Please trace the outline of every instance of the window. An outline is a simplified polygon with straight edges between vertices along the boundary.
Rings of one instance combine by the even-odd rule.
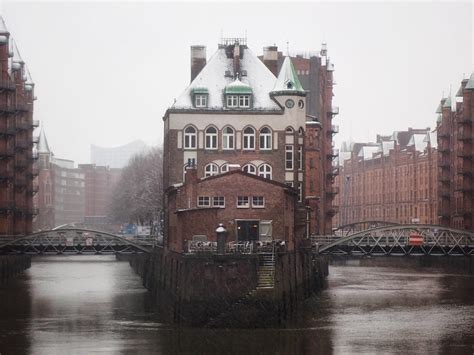
[[[216,175],[218,174],[218,170],[219,170],[217,165],[213,163],[212,163],[205,165],[205,171],[204,176],[207,177],[211,176]]]
[[[303,170],[303,148],[304,147],[300,146],[298,148],[298,154],[299,164],[298,168],[299,170]]]
[[[294,132],[292,127],[287,127],[286,130],[286,134],[293,134]]]
[[[299,202],[302,202],[303,200],[303,196],[302,183],[300,182],[298,183],[297,183],[298,199]]]
[[[234,149],[234,130],[230,127],[225,127],[222,132],[222,148],[225,150],[230,150]]]
[[[213,207],[219,207],[224,208],[225,206],[225,197],[223,196],[214,196],[212,200],[212,203]]]
[[[247,127],[243,132],[243,149],[246,150],[254,150],[255,148],[255,132],[253,128],[249,127]]]
[[[249,208],[249,197],[247,196],[238,196],[237,201],[237,208]]]
[[[270,165],[266,164],[263,164],[259,166],[258,171],[258,176],[260,176],[264,178],[271,179],[272,177],[272,169]]]
[[[227,98],[227,107],[238,107],[238,96],[236,95],[228,95]]]
[[[248,95],[240,95],[239,98],[239,107],[243,107],[246,108],[250,107],[250,96]]]
[[[188,128],[185,128],[184,135],[184,148],[187,149],[195,149],[196,147],[196,130],[194,127],[190,126],[186,127]]]
[[[252,207],[255,208],[263,208],[265,207],[264,198],[263,196],[253,196],[252,199]]]
[[[201,94],[196,94],[194,97],[195,108],[196,107],[207,107],[207,95]]]
[[[210,197],[208,196],[199,196],[198,199],[198,207],[209,207],[210,205]]]
[[[288,170],[293,170],[293,164],[294,158],[293,145],[286,145],[285,148],[285,169]]]
[[[217,149],[217,129],[214,127],[210,127],[206,129],[205,134],[205,148],[208,149]]]
[[[256,167],[252,164],[247,164],[243,166],[242,170],[247,173],[256,175]]]
[[[272,135],[270,129],[267,127],[265,127],[260,130],[260,149],[263,150],[268,150],[272,149]]]
[[[229,171],[229,168],[228,163],[224,163],[220,168],[221,169],[221,173],[224,173]]]

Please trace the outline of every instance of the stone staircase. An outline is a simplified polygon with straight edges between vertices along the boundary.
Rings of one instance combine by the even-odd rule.
[[[259,254],[259,268],[257,274],[257,289],[273,289],[275,283],[274,279],[275,273],[275,259],[273,253]]]

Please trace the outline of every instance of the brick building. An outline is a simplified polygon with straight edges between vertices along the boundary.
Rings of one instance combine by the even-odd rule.
[[[384,221],[400,223],[438,223],[437,194],[437,161],[436,138],[429,128],[425,129],[411,129],[407,131],[395,132],[390,136],[378,136],[375,143],[353,143],[348,152],[341,153],[341,157],[348,154],[348,159],[341,161],[339,174],[336,178],[336,189],[340,192],[335,202],[339,207],[339,212],[334,220],[334,227],[365,221]]]
[[[32,81],[25,63],[22,59],[14,42],[1,17],[0,18],[0,235],[20,235],[30,233],[32,229],[32,221],[36,211],[33,207],[33,196],[37,190],[34,180],[37,174],[35,163],[36,155],[33,154],[33,146],[36,140],[33,136],[33,129],[38,126],[38,122],[33,120],[34,83]]]
[[[186,241],[191,241],[195,235],[204,235],[208,241],[216,241],[216,226],[220,223],[224,224],[228,232],[227,241],[243,242],[248,241],[265,241],[280,240],[286,243],[288,250],[295,250],[296,234],[301,239],[305,231],[304,228],[295,229],[295,218],[297,198],[297,191],[282,183],[243,172],[237,164],[237,170],[233,170],[217,175],[202,178],[198,178],[196,168],[188,167],[185,174],[185,182],[170,187],[167,191],[169,209],[175,212],[170,214],[169,225],[169,249],[178,252],[182,252],[186,246]]]
[[[474,136],[474,72],[469,79],[463,80],[457,93],[454,105],[450,97],[442,99],[437,110],[438,115],[437,132],[439,155],[438,159],[439,171],[438,181],[439,191],[439,212],[440,224],[461,229],[474,230],[474,146],[473,142]]]
[[[39,176],[38,181],[39,191],[35,199],[35,204],[38,209],[38,215],[35,220],[34,229],[50,229],[60,225],[73,223],[77,225],[85,225],[89,227],[103,227],[108,224],[109,205],[113,190],[120,176],[121,169],[112,169],[92,164],[82,164],[76,167],[73,161],[55,157],[48,144],[44,131],[42,130],[40,134],[37,152],[39,157]]]
[[[314,197],[308,201],[317,216],[317,223],[314,232],[322,234],[330,233],[332,226],[332,219],[336,212],[333,203],[337,190],[333,188],[334,178],[339,170],[333,168],[333,159],[337,157],[339,153],[333,146],[333,137],[338,131],[338,126],[333,124],[332,120],[339,112],[339,108],[331,104],[334,95],[333,88],[335,82],[333,78],[334,64],[327,58],[327,45],[323,42],[320,53],[297,55],[291,58],[293,64],[302,86],[306,92],[306,113],[308,121],[318,120],[320,126],[307,126],[308,141],[313,137],[316,141],[306,147],[305,182],[305,195]],[[282,66],[285,58],[276,46],[264,47],[264,54],[261,58],[266,65],[276,77]]]
[[[239,165],[243,171],[293,187],[298,191],[298,209],[306,212],[306,205],[311,206],[313,211],[310,221],[311,233],[319,233],[324,230],[327,217],[330,221],[331,213],[325,211],[321,204],[325,200],[321,166],[325,164],[321,156],[321,142],[327,122],[323,123],[317,115],[307,115],[307,93],[301,83],[291,58],[287,57],[279,61],[276,47],[266,47],[262,61],[246,46],[246,39],[223,39],[216,52],[207,63],[205,47],[195,45],[191,49],[191,83],[185,91],[164,114],[164,187],[182,183],[188,160],[196,164],[198,178],[226,173],[231,165]],[[331,74],[332,66],[325,58],[319,69]],[[305,224],[305,219],[295,222],[297,227]],[[328,109],[319,107],[323,111]]]

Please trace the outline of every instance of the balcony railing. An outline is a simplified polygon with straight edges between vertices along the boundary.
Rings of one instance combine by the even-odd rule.
[[[335,134],[339,132],[339,126],[337,125],[331,125],[331,133]]]

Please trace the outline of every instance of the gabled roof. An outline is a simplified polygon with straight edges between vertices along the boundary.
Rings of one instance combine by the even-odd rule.
[[[42,127],[41,130],[38,143],[37,145],[37,149],[38,153],[43,154],[50,154],[51,152],[50,148],[45,135],[44,130]]]
[[[472,89],[470,90],[474,89],[474,72],[473,72],[470,77],[466,85],[465,89]]]
[[[429,132],[424,133],[426,134],[413,134],[410,139],[407,145],[408,146],[414,146],[416,151],[421,152],[422,152],[426,149],[428,141],[427,139],[427,135]]]
[[[285,93],[306,93],[302,86],[300,82],[297,74],[290,57],[286,57],[283,63],[281,68],[276,82],[272,92]]]
[[[227,110],[224,104],[224,89],[234,82],[234,77],[237,77],[237,73],[233,73],[233,59],[227,57],[225,47],[220,46],[201,71],[186,89],[176,100],[171,109],[189,109],[202,110],[202,108],[194,108],[192,100],[193,89],[201,90],[208,89],[208,109],[218,110]],[[251,50],[244,46],[240,62],[240,77],[239,82],[250,87],[253,93],[252,105],[255,110],[272,110],[281,111],[281,109],[275,101],[269,95],[274,86],[276,78],[272,73],[263,63]]]
[[[444,102],[442,107],[444,108],[448,108],[449,106],[450,110],[452,105],[451,101],[451,97],[449,95]]]

